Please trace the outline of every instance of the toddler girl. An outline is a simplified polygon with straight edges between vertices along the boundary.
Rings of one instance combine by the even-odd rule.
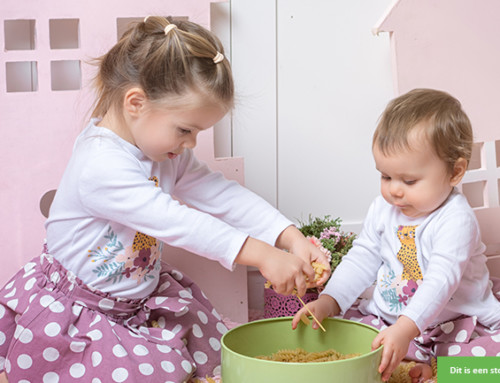
[[[300,295],[305,293],[307,279],[313,280],[312,260],[327,262],[320,251],[314,248],[286,218],[255,194],[211,171],[194,157],[192,151],[199,133],[213,126],[233,106],[233,84],[230,68],[219,39],[197,24],[160,17],[149,17],[127,31],[117,44],[99,60],[100,67],[96,80],[98,96],[92,120],[76,141],[73,153],[55,196],[46,225],[47,241],[43,254],[30,262],[9,281],[0,293],[0,371],[4,369],[10,382],[132,382],[149,381],[185,382],[195,375],[203,377],[218,374],[220,364],[220,337],[227,329],[205,296],[189,278],[160,260],[164,242],[217,261],[231,271],[236,263],[256,266],[280,293],[289,294],[296,287]]]
[[[360,235],[335,271],[319,299],[307,306],[320,319],[341,314],[348,319],[355,319],[382,329],[371,345],[374,349],[384,345],[380,368],[382,378],[385,382],[404,357],[421,362],[409,372],[414,382],[431,377],[430,357],[449,355],[483,355],[497,356],[500,351],[500,303],[492,291],[500,291],[500,283],[492,287],[476,218],[466,199],[455,187],[461,180],[467,168],[471,154],[473,139],[471,125],[459,102],[447,93],[429,89],[416,89],[393,100],[384,111],[373,138],[373,153],[377,169],[381,174],[381,195],[371,205]],[[372,296],[351,308],[361,294],[376,281],[376,285]],[[297,326],[302,310],[293,318],[293,328]]]

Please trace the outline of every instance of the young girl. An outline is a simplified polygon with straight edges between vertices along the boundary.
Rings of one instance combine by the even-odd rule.
[[[46,224],[47,242],[44,253],[30,262],[8,282],[0,293],[0,365],[10,381],[55,382],[129,382],[152,381],[184,382],[195,376],[217,375],[220,363],[220,337],[227,330],[217,313],[197,286],[186,276],[160,261],[163,241],[217,261],[231,271],[236,263],[256,266],[280,293],[289,294],[296,287],[300,295],[305,293],[307,279],[314,280],[313,260],[327,263],[321,252],[308,242],[292,224],[262,199],[238,185],[209,170],[192,155],[197,135],[218,122],[233,105],[233,85],[230,68],[219,40],[202,27],[190,22],[178,22],[164,17],[149,17],[130,29],[101,60],[97,83],[98,98],[91,122],[77,139],[71,159],[61,181]]]
[[[341,314],[348,319],[355,319],[382,329],[371,345],[374,349],[385,345],[379,370],[385,382],[391,374],[404,357],[429,364],[432,357],[448,355],[482,355],[498,356],[500,348],[500,303],[492,291],[500,291],[500,284],[492,288],[478,226],[474,213],[463,196],[455,187],[461,180],[467,168],[471,153],[473,136],[469,120],[457,100],[444,92],[426,89],[416,89],[393,100],[384,111],[373,138],[373,153],[377,169],[381,174],[381,195],[371,205],[361,233],[350,252],[345,256],[317,301],[308,304],[310,310],[320,319]],[[413,382],[430,378],[433,374],[428,364],[420,363],[409,372]],[[373,296],[363,300],[356,308],[351,308],[359,296],[376,281]],[[302,310],[293,318],[293,328],[297,326]]]

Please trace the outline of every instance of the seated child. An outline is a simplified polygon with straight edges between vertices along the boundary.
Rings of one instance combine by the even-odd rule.
[[[493,286],[486,264],[485,246],[482,242],[476,217],[466,199],[456,188],[467,168],[471,154],[473,137],[470,121],[457,100],[445,92],[428,89],[415,89],[391,101],[382,115],[373,138],[373,153],[377,169],[381,175],[381,195],[374,200],[368,212],[361,234],[334,273],[318,300],[308,304],[308,308],[321,320],[328,316],[342,315],[347,319],[354,319],[382,329],[371,345],[374,349],[385,345],[379,370],[385,382],[404,357],[419,362],[410,372],[413,383],[433,377],[430,362],[432,356],[497,356],[500,351],[500,303],[494,293],[500,291],[500,283]],[[358,306],[352,307],[360,295],[376,281],[372,297],[362,300]],[[293,329],[296,325],[305,311],[304,307],[293,318]]]

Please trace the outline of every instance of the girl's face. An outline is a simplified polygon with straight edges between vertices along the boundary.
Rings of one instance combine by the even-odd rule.
[[[387,202],[396,207],[405,215],[413,218],[426,216],[441,206],[448,197],[454,186],[460,181],[461,177],[457,177],[450,173],[444,161],[440,159],[434,151],[433,147],[423,135],[424,134],[412,134],[414,140],[409,140],[411,149],[396,150],[392,153],[385,156],[375,144],[373,151],[376,167],[381,172],[381,194]]]
[[[209,128],[219,121],[227,111],[218,105],[205,103],[205,104],[198,103],[187,107],[167,108],[159,104],[149,104],[145,110],[133,116],[128,124],[129,138],[128,140],[138,147],[147,157],[154,161],[160,162],[169,159],[174,159],[186,149],[191,149],[195,147],[197,142],[197,136],[200,132]]]

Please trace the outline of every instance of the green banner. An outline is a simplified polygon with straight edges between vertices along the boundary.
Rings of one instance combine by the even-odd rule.
[[[437,379],[439,383],[481,383],[500,382],[500,357],[437,357]]]

